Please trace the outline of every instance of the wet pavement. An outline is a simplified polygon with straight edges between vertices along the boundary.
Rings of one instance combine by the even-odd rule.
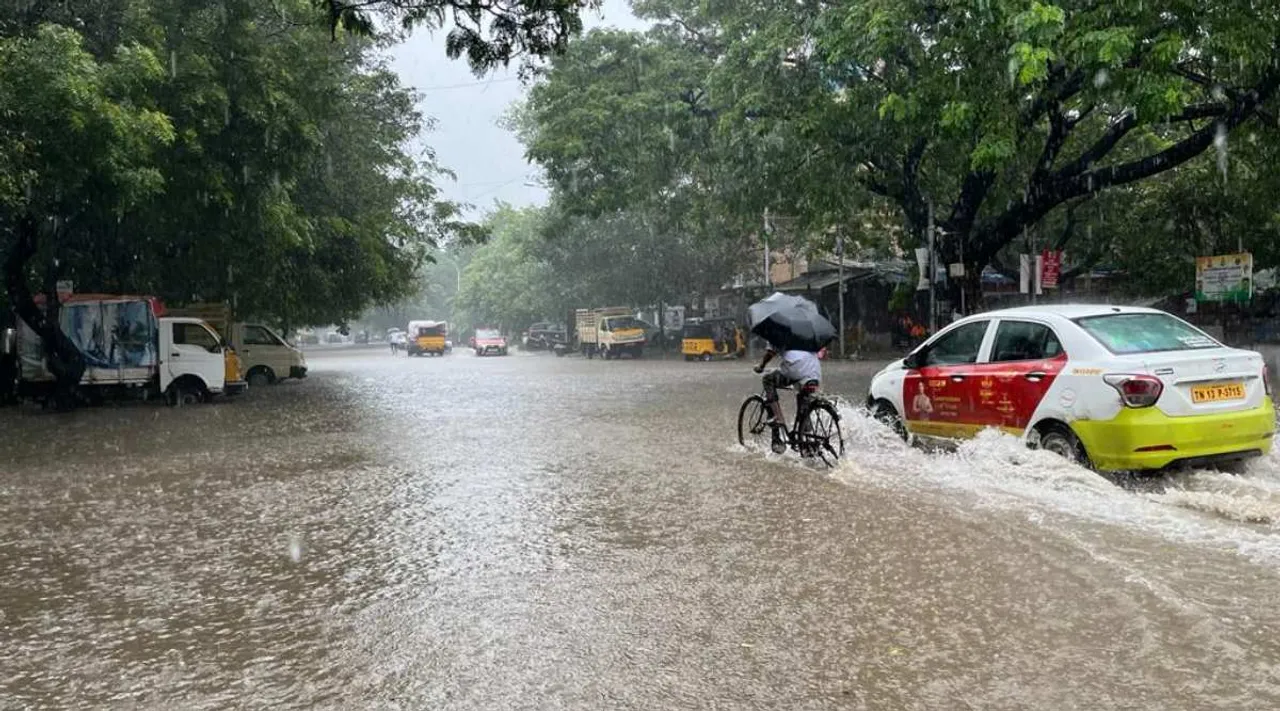
[[[287,707],[372,708],[894,708],[1275,708],[1280,699],[1280,458],[1257,462],[1242,477],[1194,472],[1127,489],[994,433],[946,454],[911,450],[850,408],[844,414],[849,461],[833,472],[735,446],[736,406],[759,382],[743,363],[607,362],[529,354],[480,359],[461,351],[439,360],[393,357],[380,350],[348,348],[312,353],[313,377],[206,407],[172,410],[146,405],[101,408],[60,416],[29,409],[0,411],[0,708],[170,708]],[[858,398],[875,365],[828,364],[828,389]]]

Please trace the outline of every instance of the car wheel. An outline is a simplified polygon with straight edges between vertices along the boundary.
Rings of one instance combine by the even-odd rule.
[[[888,402],[881,400],[875,406],[873,412],[873,416],[876,420],[890,428],[898,437],[904,441],[909,441],[909,434],[901,418],[894,407]]]
[[[713,354],[709,353],[704,353],[701,357],[702,362],[710,362],[713,358]]]
[[[1060,424],[1052,424],[1042,430],[1038,445],[1040,449],[1056,454],[1075,464],[1082,466],[1088,466],[1088,459],[1086,451],[1080,441],[1068,427]]]

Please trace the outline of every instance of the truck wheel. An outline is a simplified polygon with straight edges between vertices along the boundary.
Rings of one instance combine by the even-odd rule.
[[[714,356],[708,352],[702,355],[701,358],[703,362],[708,362],[712,360]]]
[[[259,366],[251,370],[246,379],[251,388],[264,387],[268,385],[274,384],[277,380],[274,373],[269,367]]]
[[[186,382],[173,383],[168,390],[167,396],[169,405],[173,407],[182,407],[190,405],[194,405],[202,403],[205,399],[203,389],[192,383]]]

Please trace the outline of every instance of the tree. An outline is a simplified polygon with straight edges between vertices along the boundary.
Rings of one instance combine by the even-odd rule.
[[[646,37],[633,34],[581,46],[600,69],[595,78],[565,58],[552,67],[544,94],[577,97],[576,115],[589,115],[630,95],[664,97],[668,105],[686,97],[691,118],[676,125],[714,119],[713,148],[693,155],[693,166],[663,174],[668,189],[698,182],[686,176],[713,171],[717,183],[731,186],[731,194],[715,202],[730,215],[770,205],[812,228],[841,224],[884,199],[896,206],[906,228],[905,248],[922,243],[931,203],[943,236],[941,250],[946,261],[966,260],[973,290],[982,267],[1027,231],[1061,210],[1105,192],[1141,182],[1188,164],[1247,124],[1261,132],[1280,81],[1276,42],[1280,18],[1273,8],[1260,13],[1243,0],[1209,3],[1055,3],[990,0],[949,4],[863,0],[851,3],[710,4],[685,0],[651,0],[637,4],[637,12],[662,24]],[[547,102],[535,123],[561,135],[554,144],[531,142],[531,152],[562,185],[565,175],[619,184],[646,174],[626,152],[599,149],[604,132],[595,123],[557,124]],[[625,55],[619,47],[661,55],[694,69],[681,77],[646,71],[653,59],[638,61],[634,88],[625,87],[610,62]],[[642,111],[632,118],[658,128],[665,124]]]
[[[446,39],[446,52],[452,60],[465,56],[474,70],[481,73],[521,57],[535,59],[562,52],[570,38],[582,31],[581,11],[600,7],[600,0],[314,0],[315,5],[324,10],[334,31],[340,28],[359,34],[372,34],[375,29],[374,13],[381,13],[408,30],[421,25],[433,30],[451,26]]]
[[[3,272],[8,300],[21,319],[40,335],[49,355],[49,366],[57,381],[59,406],[70,406],[73,387],[84,373],[84,360],[58,326],[58,304],[55,292],[60,260],[68,250],[84,246],[82,238],[95,225],[114,218],[162,189],[162,177],[150,162],[154,152],[174,138],[169,118],[155,110],[145,91],[161,74],[160,64],[150,50],[135,44],[119,47],[113,62],[100,63],[84,49],[80,36],[72,30],[46,24],[29,37],[0,39],[0,138],[0,211],[13,216],[3,222],[9,246]],[[43,289],[49,308],[39,309],[28,280],[28,262],[40,255],[44,266]]]

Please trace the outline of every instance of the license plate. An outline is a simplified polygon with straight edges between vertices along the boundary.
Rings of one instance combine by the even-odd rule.
[[[1193,387],[1191,391],[1193,404],[1245,399],[1246,395],[1244,386],[1241,382],[1218,385]]]

